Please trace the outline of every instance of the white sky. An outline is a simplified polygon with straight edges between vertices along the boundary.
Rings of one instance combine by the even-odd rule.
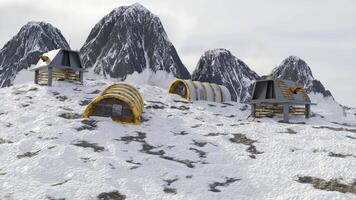
[[[267,74],[285,58],[290,55],[298,56],[305,60],[312,69],[313,75],[323,83],[325,87],[331,91],[337,101],[343,104],[356,107],[356,0],[244,0],[181,0],[177,1],[165,0],[148,0],[142,1],[116,0],[0,0],[0,48],[17,33],[22,26],[31,20],[48,22],[60,29],[73,49],[78,49],[82,46],[92,27],[105,15],[117,7],[138,2],[159,16],[171,41],[175,46],[183,62],[187,67],[189,71],[193,71],[199,58],[206,50],[216,48],[226,48],[249,65],[249,67],[261,75]]]

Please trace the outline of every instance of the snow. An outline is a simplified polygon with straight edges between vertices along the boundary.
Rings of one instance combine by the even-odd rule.
[[[13,83],[14,85],[18,84],[29,83],[27,82],[32,82],[34,78],[34,72],[32,71],[26,70],[28,69],[24,69],[22,70],[16,74],[16,76]]]
[[[152,68],[145,68],[141,73],[135,72],[132,74],[127,76],[125,80],[126,82],[136,84],[143,85],[141,84],[146,84],[163,88],[168,88],[172,82],[176,79],[172,74],[165,71],[161,70],[155,72],[150,69]]]
[[[248,118],[250,111],[246,105],[238,103],[221,104],[203,101],[191,103],[181,102],[181,98],[175,95],[168,95],[167,90],[144,84],[136,84],[145,101],[144,121],[141,126],[119,124],[107,119],[99,119],[93,130],[85,129],[78,131],[83,126],[82,119],[66,119],[59,116],[64,113],[81,114],[85,108],[80,102],[95,98],[93,91],[102,90],[112,83],[110,80],[86,80],[83,86],[58,81],[54,87],[43,87],[28,83],[0,89],[0,158],[0,199],[49,199],[53,198],[78,199],[96,199],[99,194],[116,190],[130,199],[272,199],[355,199],[355,194],[314,189],[311,185],[297,182],[298,176],[311,176],[329,180],[337,178],[348,184],[352,183],[356,177],[356,158],[351,156],[342,158],[328,156],[329,152],[355,155],[356,149],[355,141],[356,134],[345,129],[356,129],[356,127],[338,125],[328,120],[332,119],[339,123],[346,123],[352,120],[356,121],[356,116],[350,116],[328,110],[329,101],[311,97],[321,104],[312,107],[312,111],[325,114],[323,119],[319,114],[309,120],[293,116],[292,122],[303,122],[307,124],[292,124],[278,123],[279,118],[254,119]],[[257,141],[253,144],[260,155],[247,151],[249,145],[231,142],[235,134],[243,134],[248,138]],[[102,151],[76,146],[80,140],[98,144],[97,147],[104,147]],[[216,186],[220,192],[211,191],[214,182],[225,182],[229,177],[237,180],[225,186]],[[321,126],[344,128],[340,132],[325,128],[313,128]],[[129,79],[133,82],[140,82],[143,76],[133,76]],[[176,189],[176,194],[164,192],[164,188]],[[293,129],[297,134],[287,134],[286,129]],[[139,138],[139,132],[145,137]],[[137,138],[131,141],[129,136]]]

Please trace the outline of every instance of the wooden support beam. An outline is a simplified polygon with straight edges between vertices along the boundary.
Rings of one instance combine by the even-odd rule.
[[[50,66],[48,69],[48,86],[52,86],[52,72],[53,70]]]
[[[284,122],[288,123],[289,121],[289,104],[284,104],[283,107],[283,118]]]

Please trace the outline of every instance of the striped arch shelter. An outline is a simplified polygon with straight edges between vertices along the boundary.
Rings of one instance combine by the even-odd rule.
[[[138,90],[134,87],[128,84],[124,83],[117,83],[108,87],[86,107],[83,115],[87,118],[91,116],[107,117],[111,117],[113,121],[121,123],[136,124],[141,124],[141,115],[143,111],[144,105],[143,99]]]
[[[231,96],[229,91],[225,86],[219,85],[212,83],[203,82],[188,80],[177,79],[170,85],[169,89],[169,93],[172,94],[176,94],[189,101],[195,101],[202,100],[216,102],[222,102],[231,101]]]

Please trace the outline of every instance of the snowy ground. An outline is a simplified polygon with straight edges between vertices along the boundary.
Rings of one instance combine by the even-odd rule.
[[[166,90],[148,85],[138,86],[145,100],[144,123],[140,126],[118,124],[106,119],[93,120],[81,119],[86,104],[109,84],[105,81],[86,81],[85,86],[64,84],[49,88],[30,84],[26,84],[0,89],[0,199],[111,199],[181,199],[356,199],[356,117],[353,109],[345,112],[320,100],[320,105],[314,108],[314,117],[309,120],[301,118],[294,118],[291,124],[279,123],[279,119],[254,119],[248,118],[250,111],[248,106],[236,103],[220,104],[205,102],[186,103],[176,96],[168,95]]]

